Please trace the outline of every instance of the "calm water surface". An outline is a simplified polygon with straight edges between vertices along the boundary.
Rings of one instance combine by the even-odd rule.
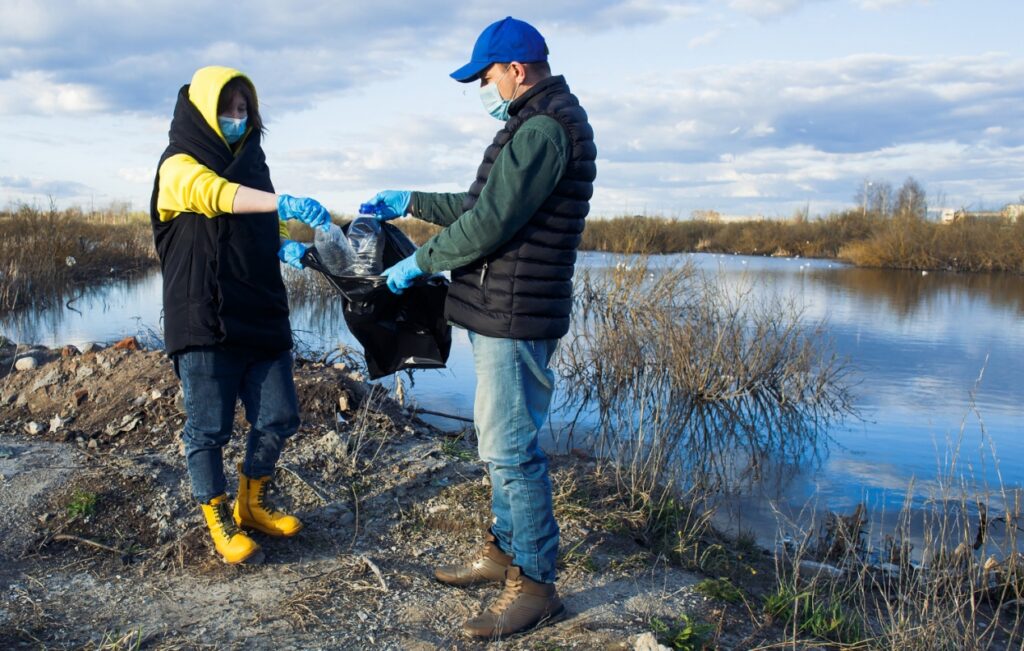
[[[808,322],[825,321],[826,333],[840,355],[848,358],[856,372],[855,401],[864,419],[832,430],[833,442],[820,462],[797,468],[780,468],[745,501],[740,526],[764,531],[774,527],[770,503],[791,511],[811,503],[815,508],[846,511],[863,501],[874,511],[897,511],[907,495],[918,505],[934,496],[936,481],[956,459],[955,474],[963,474],[980,486],[1018,488],[1024,485],[1024,278],[1010,275],[930,273],[859,269],[828,261],[701,254],[653,257],[652,266],[676,266],[689,259],[705,273],[718,275],[725,283],[752,287],[756,296],[793,298],[804,307]],[[61,306],[0,319],[0,331],[11,339],[51,346],[109,340],[160,330],[160,276],[155,273],[133,281],[92,291],[71,304],[77,311]],[[421,407],[471,417],[474,375],[466,333],[455,329],[452,356],[447,370],[418,372],[409,394]],[[293,300],[293,328],[304,347],[326,351],[339,343],[354,343],[346,330],[338,301],[331,297],[321,300]],[[595,268],[614,266],[625,259],[612,254],[582,253],[580,264]]]

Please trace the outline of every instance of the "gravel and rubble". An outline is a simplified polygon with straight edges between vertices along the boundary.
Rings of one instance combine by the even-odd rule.
[[[579,454],[553,458],[552,465],[562,542],[560,589],[570,613],[563,621],[508,640],[479,643],[461,636],[460,626],[498,593],[497,585],[458,590],[433,581],[432,566],[462,558],[476,549],[488,514],[489,487],[470,431],[442,431],[421,420],[350,366],[298,359],[294,370],[304,424],[285,449],[271,492],[271,501],[297,514],[307,526],[295,540],[258,539],[266,551],[266,563],[251,567],[229,567],[215,558],[199,512],[190,497],[180,433],[184,421],[178,383],[168,358],[129,339],[108,347],[16,348],[8,343],[0,355],[0,648],[98,648],[117,640],[140,643],[139,648],[407,649],[616,649],[651,648],[651,620],[670,621],[683,615],[715,624],[718,648],[748,648],[759,634],[745,610],[705,597],[692,587],[704,577],[667,561],[594,504],[574,495],[595,476],[593,461]],[[245,424],[239,409],[235,436],[224,452],[230,486],[243,452]]]

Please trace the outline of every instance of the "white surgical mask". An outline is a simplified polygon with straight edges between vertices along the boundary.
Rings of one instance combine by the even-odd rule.
[[[512,99],[504,99],[501,95],[498,89],[498,85],[501,80],[510,69],[510,65],[496,81],[480,87],[480,95],[482,103],[486,111],[493,117],[501,121],[507,121],[509,117],[509,109]],[[519,87],[517,83],[516,89],[513,93],[513,99]]]
[[[222,116],[218,116],[218,122],[222,133],[229,144],[234,144],[240,139],[245,132],[247,124],[247,117],[239,118],[233,118]]]

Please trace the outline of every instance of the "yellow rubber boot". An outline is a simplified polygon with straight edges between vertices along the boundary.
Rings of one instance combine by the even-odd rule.
[[[238,470],[240,480],[237,500],[234,509],[234,521],[241,527],[257,530],[269,535],[283,537],[295,536],[304,526],[297,517],[268,508],[265,499],[270,477],[254,478],[246,477],[239,463]]]
[[[263,552],[258,544],[238,528],[233,518],[226,495],[221,495],[213,498],[209,503],[200,504],[217,551],[227,564],[250,563],[259,563],[263,558]]]

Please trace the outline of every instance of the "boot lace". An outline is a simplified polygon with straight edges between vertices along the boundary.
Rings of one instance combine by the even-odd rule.
[[[504,590],[495,601],[488,609],[493,614],[501,614],[517,599],[520,594],[522,585],[522,579],[506,579],[506,584]]]
[[[258,484],[256,496],[256,500],[258,507],[267,512],[272,517],[278,517],[279,513],[269,506],[266,501],[266,494],[269,483],[269,481],[263,481]]]
[[[241,532],[235,523],[231,509],[226,501],[215,505],[214,509],[214,513],[217,523],[225,535],[228,539]]]

